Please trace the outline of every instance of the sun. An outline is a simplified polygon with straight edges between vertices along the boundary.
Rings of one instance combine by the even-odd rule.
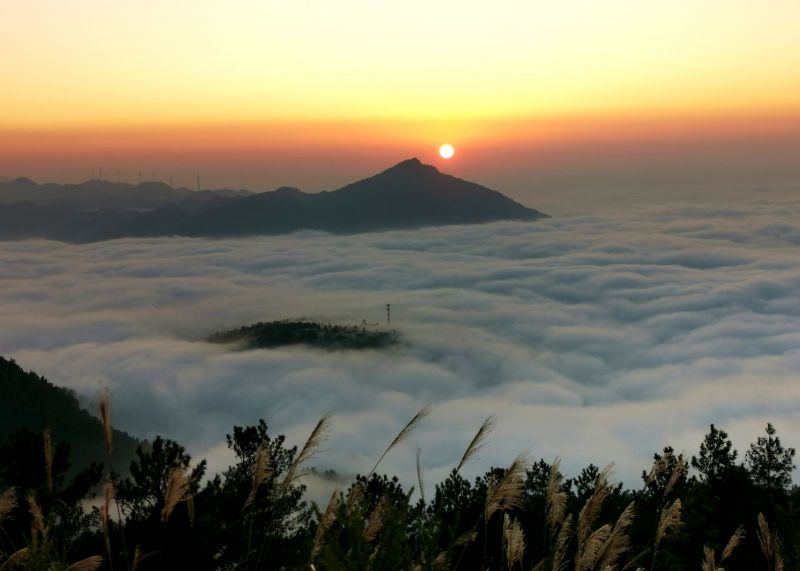
[[[453,157],[455,153],[455,150],[453,146],[449,144],[443,144],[439,149],[439,153],[441,157],[445,159],[449,159]]]

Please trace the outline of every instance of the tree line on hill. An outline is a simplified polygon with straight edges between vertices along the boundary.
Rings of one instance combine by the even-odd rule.
[[[470,482],[461,470],[485,444],[495,421],[487,418],[468,445],[458,465],[430,491],[426,489],[419,464],[416,491],[378,470],[384,457],[411,433],[427,414],[422,410],[402,429],[370,471],[333,493],[325,507],[307,502],[303,477],[329,428],[329,418],[321,418],[302,447],[288,447],[283,436],[270,434],[264,420],[254,426],[234,427],[226,442],[236,459],[223,473],[206,478],[204,461],[194,462],[179,443],[161,437],[139,448],[125,475],[118,473],[112,454],[115,445],[106,400],[102,401],[100,434],[107,459],[70,475],[69,444],[53,444],[55,426],[39,432],[22,428],[6,436],[0,444],[0,569],[149,569],[464,570],[697,570],[800,569],[800,489],[792,485],[795,450],[784,446],[772,423],[747,450],[742,464],[726,432],[712,424],[696,455],[687,458],[667,446],[654,455],[653,467],[643,473],[639,489],[627,489],[610,481],[610,469],[589,465],[572,478],[562,475],[559,460],[532,462],[522,454],[506,467],[494,467]]]

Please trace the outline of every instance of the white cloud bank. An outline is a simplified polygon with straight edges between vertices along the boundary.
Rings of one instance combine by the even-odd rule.
[[[564,217],[528,224],[506,223],[341,237],[313,233],[237,240],[129,239],[86,245],[38,241],[0,243],[0,353],[90,399],[103,384],[111,387],[115,425],[139,436],[165,435],[182,443],[217,470],[226,465],[225,432],[263,417],[274,434],[282,432],[299,445],[322,413],[334,414],[333,435],[315,464],[347,473],[367,471],[397,430],[424,404],[433,404],[433,412],[405,446],[388,457],[382,469],[414,482],[414,446],[420,444],[428,483],[446,475],[485,416],[496,414],[499,427],[468,473],[481,473],[491,465],[506,465],[521,449],[548,460],[561,455],[567,472],[574,473],[589,462],[616,461],[618,477],[633,486],[654,452],[667,444],[692,454],[712,421],[729,432],[741,453],[772,420],[787,445],[800,445],[800,204],[789,196],[767,201],[763,192],[747,203],[693,205],[683,202]],[[385,303],[392,303],[392,325],[403,332],[404,345],[380,352],[322,352],[300,347],[234,353],[200,340],[216,330],[262,320],[301,317],[352,323],[385,321]]]

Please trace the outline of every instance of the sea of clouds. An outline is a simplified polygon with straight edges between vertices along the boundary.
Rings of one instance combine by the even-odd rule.
[[[344,236],[305,232],[289,236],[220,240],[178,238],[118,240],[79,246],[46,241],[0,242],[0,353],[78,393],[89,408],[101,387],[111,388],[114,425],[140,437],[173,437],[218,472],[232,460],[223,441],[232,427],[266,420],[273,434],[284,433],[292,444],[301,444],[321,414],[333,414],[332,435],[313,464],[348,474],[368,471],[393,436],[425,404],[432,412],[408,441],[389,455],[381,468],[415,485],[415,450],[419,445],[427,483],[438,481],[453,468],[483,418],[493,413],[499,422],[486,447],[466,471],[469,477],[508,463],[521,451],[550,460],[560,455],[565,472],[573,475],[590,462],[603,466],[615,460],[617,478],[634,487],[656,451],[667,445],[692,455],[712,422],[728,431],[741,455],[771,421],[787,445],[800,447],[800,202],[791,196],[760,191],[729,201],[715,199],[700,203],[690,197],[565,214],[533,223],[502,223]],[[236,352],[202,340],[215,331],[263,320],[306,317],[335,323],[386,323],[385,304],[392,305],[392,326],[402,332],[402,344],[388,350],[329,352],[300,347]]]

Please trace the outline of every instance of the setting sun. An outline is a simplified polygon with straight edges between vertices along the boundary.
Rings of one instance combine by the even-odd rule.
[[[449,144],[443,144],[439,149],[439,153],[441,157],[445,159],[449,159],[453,157],[455,152],[454,147]]]

